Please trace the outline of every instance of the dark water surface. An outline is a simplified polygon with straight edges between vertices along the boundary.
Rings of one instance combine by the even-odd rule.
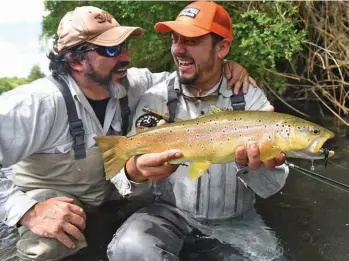
[[[267,223],[276,233],[286,251],[286,256],[289,261],[342,261],[349,260],[349,193],[330,186],[291,169],[286,185],[278,194],[266,199],[257,199],[257,209]],[[316,121],[322,125],[336,132],[336,137],[328,143],[327,147],[336,151],[336,156],[325,170],[323,162],[315,162],[315,172],[330,178],[349,184],[349,132],[349,128],[340,124],[334,118],[324,121],[312,117],[311,121]],[[126,217],[119,211],[113,210],[118,213],[119,217],[108,230],[102,231],[104,222],[99,222],[100,218],[96,215],[93,222],[89,229],[94,235],[89,240],[90,248],[84,250],[76,256],[65,261],[94,261],[107,260],[104,254],[106,250],[107,243],[111,240],[112,234]],[[0,223],[0,261],[10,261],[17,260],[15,253],[15,243],[17,239],[16,229],[9,229]],[[292,159],[291,162],[309,170],[311,165],[309,161]],[[337,164],[348,169],[340,168],[332,163]],[[96,236],[101,231],[104,237]]]

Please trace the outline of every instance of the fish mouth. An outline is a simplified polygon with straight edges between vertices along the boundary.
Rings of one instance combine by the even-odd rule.
[[[313,160],[330,158],[334,156],[335,154],[335,152],[331,150],[329,150],[325,148],[320,148],[318,152],[312,152],[305,150],[292,151],[291,153],[287,153],[287,156],[294,157],[292,158],[297,158]]]
[[[321,137],[314,139],[314,140],[306,149],[300,150],[296,150],[289,153],[287,153],[287,156],[298,158],[314,160],[319,159],[324,159],[333,157],[336,153],[334,151],[323,148],[324,143],[331,137]]]

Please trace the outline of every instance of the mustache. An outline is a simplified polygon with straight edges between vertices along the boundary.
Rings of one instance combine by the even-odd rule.
[[[116,64],[114,67],[111,71],[112,72],[116,72],[121,68],[123,68],[129,65],[129,62],[127,61],[121,61],[117,63]]]

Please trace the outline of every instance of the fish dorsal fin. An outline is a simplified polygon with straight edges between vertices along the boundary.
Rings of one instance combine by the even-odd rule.
[[[192,180],[196,180],[197,179],[205,173],[209,167],[210,167],[211,163],[210,161],[198,161],[191,163],[191,165],[189,167],[189,176]]]
[[[214,105],[211,105],[207,114],[208,115],[210,115],[224,111],[222,109]]]

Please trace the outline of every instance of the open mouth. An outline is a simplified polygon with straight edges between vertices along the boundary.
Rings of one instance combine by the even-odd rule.
[[[306,149],[293,151],[289,153],[287,153],[290,157],[306,159],[314,160],[319,159],[325,159],[333,157],[335,155],[334,151],[322,147],[324,144],[329,138],[330,137],[319,137],[314,140]]]
[[[192,60],[184,59],[177,58],[178,64],[180,69],[182,70],[186,70],[190,68],[194,65],[194,62]]]
[[[118,68],[117,70],[113,70],[114,73],[126,73],[128,66],[123,66],[125,67]]]

